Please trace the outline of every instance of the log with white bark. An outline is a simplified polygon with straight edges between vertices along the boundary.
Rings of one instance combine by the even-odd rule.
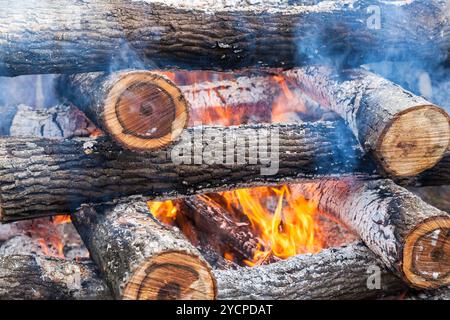
[[[38,246],[31,238],[24,236],[18,236],[4,243],[0,249],[0,300],[22,299],[31,300],[91,300],[96,299],[100,300],[111,299],[111,294],[106,284],[102,278],[96,266],[91,262],[76,262],[53,257],[45,256]]]
[[[328,67],[322,66],[311,66],[288,71],[284,74],[293,80],[308,94],[322,105],[331,109],[340,115],[350,127],[357,138],[366,151],[371,152],[387,172],[395,176],[403,177],[414,176],[436,165],[443,157],[449,145],[450,135],[450,126],[447,113],[441,108],[426,100],[375,74],[363,69],[350,69],[337,72]]]
[[[11,0],[2,0],[0,20],[0,75],[13,76],[23,74],[88,72],[106,70],[132,64],[146,64],[159,67],[175,66],[183,68],[232,69],[253,66],[270,66],[289,67],[319,56],[326,57],[338,55],[340,60],[357,65],[364,61],[383,59],[420,59],[426,61],[443,61],[447,59],[449,49],[448,24],[448,2],[436,0],[418,0],[410,2],[395,2],[362,0],[322,1],[311,6],[286,2],[248,4],[242,1],[223,2],[206,0],[193,2],[148,0],[144,1],[118,0],[87,0],[82,2],[74,0],[20,2]],[[373,52],[385,52],[378,55]]]
[[[88,136],[93,133],[96,129],[95,125],[79,110],[72,106],[62,104],[50,108],[42,109],[34,108],[24,105],[6,107],[0,107],[0,135],[4,136],[8,135],[18,137],[39,137],[51,139],[58,139],[67,138]]]
[[[53,140],[7,137],[0,138],[0,216],[2,222],[66,213],[83,203],[106,201],[115,197],[142,194],[150,199],[168,198],[220,191],[263,184],[275,184],[296,180],[308,180],[322,177],[354,175],[376,176],[373,164],[362,156],[355,141],[342,124],[330,122],[319,122],[310,124],[272,125],[254,125],[231,127],[201,127],[188,129],[181,142],[170,148],[156,151],[148,155],[123,150],[105,138],[91,139]],[[228,151],[222,155],[226,145]]]
[[[96,262],[109,285],[116,299],[137,300],[195,299],[216,299],[216,283],[209,266],[195,247],[177,230],[169,226],[164,225],[151,216],[146,202],[138,198],[128,198],[113,204],[91,205],[83,205],[80,210],[72,215],[73,222],[90,252],[92,259]]]
[[[376,298],[396,294],[405,287],[402,281],[389,272],[372,252],[364,244],[356,243],[343,247],[326,249],[317,254],[310,254],[300,255],[275,263],[251,268],[243,267],[236,270],[218,270],[214,271],[218,286],[218,299],[229,300],[250,299],[261,300],[295,300],[362,299]]]
[[[296,192],[317,203],[319,209],[334,215],[358,234],[365,243],[386,265],[390,269],[412,286],[422,288],[435,288],[450,284],[450,215],[426,203],[412,193],[389,180],[362,181],[350,178],[338,180],[323,180],[319,182],[295,185]]]

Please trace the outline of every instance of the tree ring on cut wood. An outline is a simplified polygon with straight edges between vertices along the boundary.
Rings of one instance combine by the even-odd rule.
[[[406,238],[403,254],[403,271],[409,281],[414,285],[418,287],[429,288],[433,288],[448,285],[450,284],[450,218],[445,216],[431,218],[427,220],[414,229]]]
[[[163,253],[142,264],[134,274],[124,290],[123,298],[127,300],[198,300],[215,299],[217,292],[216,283],[206,263],[186,253],[173,251]]]
[[[116,80],[106,98],[103,116],[106,129],[115,139],[125,147],[134,150],[154,150],[167,145],[176,139],[187,125],[188,119],[188,103],[179,89],[170,81],[162,76],[147,71],[131,71],[123,74]]]
[[[384,129],[379,141],[378,154],[387,171],[401,177],[413,176],[426,170],[431,168],[439,162],[442,158],[449,145],[450,131],[448,116],[442,109],[432,105],[426,105],[412,107],[397,114],[389,126]]]

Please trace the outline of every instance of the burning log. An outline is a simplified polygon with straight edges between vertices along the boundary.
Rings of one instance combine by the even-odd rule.
[[[448,116],[445,111],[424,99],[409,92],[381,77],[362,69],[346,70],[338,74],[325,67],[307,67],[286,72],[287,76],[296,80],[298,85],[313,98],[323,105],[329,107],[341,116],[351,128],[363,147],[374,155],[388,173],[398,177],[414,176],[434,166],[441,160],[449,145],[450,131]]]
[[[340,219],[351,229],[357,232],[370,249],[379,256],[384,263],[399,276],[412,286],[422,288],[434,288],[450,284],[450,215],[426,203],[405,189],[388,180],[362,181],[355,179],[344,179],[340,180],[325,180],[315,183],[297,184],[295,190],[307,198],[318,202],[319,209],[334,215]]]
[[[276,263],[250,268],[240,268],[236,270],[216,270],[214,274],[217,280],[218,288],[218,299],[231,300],[246,299],[289,300],[326,299],[362,299],[375,298],[397,293],[404,287],[402,281],[393,275],[381,264],[376,256],[366,247],[359,242],[345,247],[327,249],[317,254],[300,255]],[[372,276],[379,276],[379,283]]]
[[[151,300],[180,299],[214,299],[216,295],[216,284],[209,267],[200,254],[177,230],[161,224],[151,216],[146,203],[138,199],[131,198],[117,204],[104,204],[96,206],[83,205],[80,210],[73,215],[73,222],[90,252],[93,260],[98,264],[116,299]]]
[[[384,1],[323,1],[311,6],[284,3],[268,4],[262,3],[252,4],[237,2],[236,6],[224,5],[220,2],[197,1],[193,4],[179,1],[163,4],[158,1],[131,1],[127,0],[93,1],[60,0],[57,4],[51,1],[41,1],[28,3],[6,0],[0,17],[2,40],[0,47],[0,75],[13,76],[23,74],[52,73],[69,73],[103,71],[135,62],[164,67],[171,66],[200,69],[234,69],[257,65],[287,67],[302,64],[312,56],[327,56],[336,55],[358,65],[363,61],[411,57],[428,61],[442,61],[448,58],[449,42],[447,32],[442,32],[442,27],[447,25],[448,7],[445,1],[418,0],[401,4]],[[372,4],[383,14],[381,23],[371,12]],[[378,56],[374,55],[380,47],[391,53]]]
[[[54,140],[6,137],[0,138],[0,220],[4,222],[69,212],[83,203],[100,202],[117,197],[139,194],[148,196],[150,200],[221,191],[260,184],[278,184],[284,181],[312,179],[329,176],[363,174],[374,177],[374,166],[361,155],[356,142],[340,123],[318,122],[311,124],[271,125],[253,125],[233,127],[205,127],[193,128],[186,131],[187,137],[173,147],[155,151],[150,154],[141,154],[123,150],[105,138],[93,139]],[[218,145],[227,150],[225,155],[214,151]],[[196,139],[200,137],[207,137],[212,131],[217,139]]]
[[[0,107],[0,136],[9,135],[19,137],[39,137],[52,139],[56,139],[88,136],[96,130],[95,126],[91,123],[81,111],[74,107],[66,105],[58,105],[54,107],[46,109],[36,109],[23,105],[8,107]]]
[[[160,148],[174,141],[181,133],[188,121],[188,104],[179,90],[171,81],[164,77],[147,71],[126,71],[112,74],[92,73],[68,76],[59,80],[59,92],[64,92],[72,102],[88,115],[97,125],[111,136],[117,142],[128,149],[144,151]]]
[[[222,208],[208,196],[197,196],[183,199],[183,203],[188,208],[182,212],[195,222],[196,228],[208,234],[210,238],[218,237],[220,242],[226,246],[223,253],[230,251],[239,256],[240,260],[252,260],[258,247],[258,241],[256,236],[251,230],[250,222],[244,223],[240,223],[234,220],[228,212]]]
[[[0,248],[0,299],[41,299],[64,300],[75,300],[84,299],[89,300],[96,299],[100,300],[107,299],[112,299],[109,290],[99,274],[97,269],[92,262],[78,262],[45,256],[40,251],[38,245],[33,243],[32,239],[24,236],[20,236],[11,239]]]

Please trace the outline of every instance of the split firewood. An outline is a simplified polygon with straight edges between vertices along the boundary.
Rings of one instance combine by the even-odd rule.
[[[229,300],[252,299],[278,300],[341,299],[363,299],[376,298],[396,294],[405,288],[403,282],[388,271],[371,251],[360,242],[346,246],[335,248],[327,249],[317,254],[310,254],[300,255],[271,264],[251,268],[243,267],[236,270],[214,270],[218,285],[218,299]]]
[[[205,127],[191,128],[186,131],[187,137],[173,147],[146,154],[141,154],[123,150],[104,137],[96,139],[48,140],[44,139],[6,137],[0,138],[0,220],[4,222],[49,215],[68,213],[83,203],[100,202],[117,197],[141,194],[153,200],[221,191],[264,184],[279,184],[286,181],[307,180],[323,177],[352,175],[376,176],[373,164],[361,154],[357,143],[342,124],[330,122],[318,122],[286,125],[254,125],[231,127]],[[200,136],[206,137],[212,128],[217,139],[195,139]],[[218,145],[227,146],[226,154],[214,151]]]
[[[434,288],[450,285],[450,215],[426,203],[412,193],[389,180],[363,181],[351,178],[338,180],[323,180],[319,182],[299,184],[294,187],[296,191],[312,201],[316,201],[320,210],[333,214],[358,234],[366,244],[387,266],[410,285],[419,288]]]
[[[39,247],[31,238],[24,236],[18,236],[4,243],[0,250],[0,300],[4,299],[59,300],[89,300],[96,299],[100,300],[111,299],[111,295],[107,286],[99,274],[98,270],[92,262],[77,262],[46,256],[42,252]]]
[[[405,90],[385,79],[363,69],[346,70],[336,73],[327,67],[317,66],[294,69],[286,72],[286,76],[296,81],[299,86],[314,99],[324,106],[330,108],[340,115],[350,127],[366,151],[371,152],[387,172],[395,176],[403,177],[414,176],[436,165],[443,157],[449,145],[450,135],[450,127],[448,117],[445,111],[425,99]]]
[[[194,221],[196,228],[204,233],[208,234],[210,238],[216,237],[223,245],[220,251],[222,256],[226,252],[230,252],[238,256],[238,260],[252,260],[258,248],[258,241],[257,237],[252,231],[250,222],[244,223],[234,220],[228,212],[212,199],[205,195],[186,198],[182,200],[187,208],[183,210],[183,214],[187,215],[190,219]]]
[[[188,104],[181,92],[169,79],[158,74],[145,71],[124,71],[110,74],[96,73],[89,73],[64,77],[58,81],[59,93],[65,93],[74,104],[87,114],[92,121],[121,145],[129,149],[141,151],[146,151],[160,148],[174,141],[182,132],[188,121]]]
[[[92,134],[97,130],[94,124],[79,110],[72,106],[62,104],[46,109],[36,109],[25,105],[21,105],[9,107],[0,107],[0,135],[4,136],[7,135],[18,137],[39,137],[51,139],[57,139],[88,136]]]
[[[183,299],[214,299],[216,295],[216,283],[209,266],[201,256],[198,250],[177,230],[171,227],[163,225],[150,215],[146,202],[138,198],[130,198],[114,204],[104,204],[95,206],[83,205],[80,210],[73,215],[73,222],[90,252],[92,258],[97,264],[113,292],[115,299],[150,300]]]
[[[322,1],[311,6],[299,4],[258,2],[253,4],[242,1],[230,3],[210,0],[190,2],[175,0],[163,3],[159,0],[134,1],[126,0],[86,0],[82,2],[74,0],[23,2],[3,0],[1,16],[0,75],[13,76],[22,74],[55,73],[71,73],[104,71],[132,64],[144,64],[160,67],[174,66],[182,68],[205,69],[234,69],[251,66],[268,66],[289,67],[304,63],[311,58],[337,55],[345,63],[359,64],[363,61],[386,59],[421,59],[425,61],[443,61],[448,58],[449,44],[448,33],[442,32],[442,26],[448,25],[448,5],[446,1],[432,0],[422,0],[398,2],[357,0],[335,1]],[[387,54],[375,55],[381,47]]]

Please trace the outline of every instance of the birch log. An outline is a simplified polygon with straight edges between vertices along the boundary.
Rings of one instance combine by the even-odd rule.
[[[216,295],[216,283],[209,266],[189,241],[178,231],[162,224],[152,217],[145,202],[135,198],[130,198],[116,204],[106,204],[95,206],[83,205],[79,211],[72,215],[73,222],[90,252],[93,259],[99,267],[110,287],[116,299],[134,300],[215,299]]]
[[[358,234],[370,249],[379,256],[384,263],[400,277],[412,286],[422,288],[435,288],[450,284],[450,215],[426,203],[408,191],[389,180],[361,181],[357,179],[342,179],[340,180],[325,180],[315,183],[308,183],[296,185],[296,191],[312,201],[316,201],[320,210],[333,214]]]
[[[187,130],[181,142],[172,147],[146,154],[141,154],[123,150],[104,138],[92,139],[54,140],[7,137],[0,138],[0,220],[4,222],[69,212],[83,203],[100,202],[117,197],[141,194],[153,200],[212,192],[264,184],[279,184],[285,181],[304,180],[340,175],[357,175],[376,176],[373,164],[362,156],[355,141],[339,123],[319,122],[311,124],[274,125],[255,125],[232,127],[200,127]]]
[[[449,145],[450,137],[450,128],[448,115],[443,109],[424,99],[411,93],[383,78],[363,69],[345,70],[337,73],[327,67],[319,66],[311,66],[285,72],[287,76],[296,81],[299,86],[314,99],[339,114],[347,123],[366,151],[371,152],[387,172],[395,176],[414,176],[436,165],[443,157]]]
[[[267,66],[290,67],[317,57],[337,57],[347,63],[358,65],[364,61],[390,59],[417,59],[440,62],[447,59],[449,46],[448,27],[448,2],[436,0],[420,0],[404,2],[357,0],[333,1],[323,1],[310,6],[276,2],[250,4],[246,1],[228,2],[204,0],[191,3],[178,0],[165,1],[97,0],[24,1],[1,0],[2,10],[0,17],[0,75],[14,76],[22,74],[55,73],[71,73],[105,71],[133,64],[145,64],[162,68],[170,66],[199,69],[234,69],[253,66]],[[374,5],[382,15],[375,15]]]

